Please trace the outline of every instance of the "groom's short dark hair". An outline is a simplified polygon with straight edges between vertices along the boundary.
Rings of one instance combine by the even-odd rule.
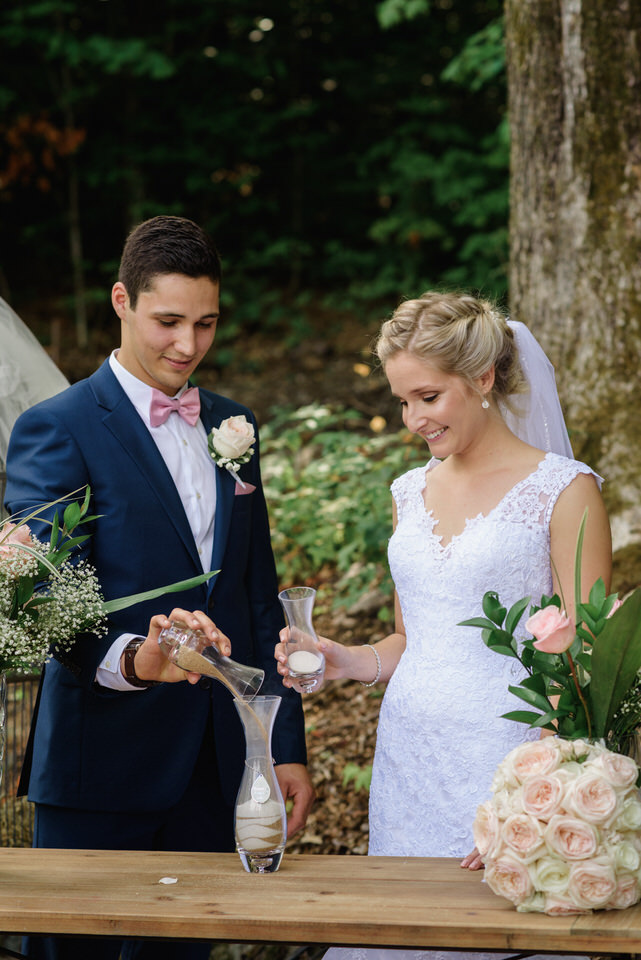
[[[213,242],[203,229],[192,221],[181,217],[163,215],[144,221],[132,230],[127,239],[122,254],[118,277],[127,291],[131,308],[135,310],[139,294],[151,288],[155,276],[166,274],[179,274],[193,278],[208,277],[214,283],[220,283],[221,275],[220,257]]]

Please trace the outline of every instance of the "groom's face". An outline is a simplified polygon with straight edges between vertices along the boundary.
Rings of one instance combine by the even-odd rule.
[[[172,397],[185,384],[213,343],[219,312],[219,285],[212,282],[208,277],[192,278],[179,274],[163,274],[155,277],[150,289],[139,294],[135,310],[131,306],[125,287],[121,282],[115,283],[112,293],[112,304],[121,321],[122,340],[117,359],[127,370],[143,382]]]

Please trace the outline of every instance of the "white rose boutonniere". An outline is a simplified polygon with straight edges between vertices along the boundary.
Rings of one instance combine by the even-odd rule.
[[[212,458],[218,466],[227,469],[241,487],[246,487],[238,475],[239,466],[248,462],[254,454],[255,434],[253,425],[248,421],[244,415],[230,417],[220,423],[220,427],[211,429],[208,439],[208,448]]]

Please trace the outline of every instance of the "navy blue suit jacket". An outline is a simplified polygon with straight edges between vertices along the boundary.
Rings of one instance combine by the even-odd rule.
[[[23,779],[31,801],[96,811],[164,811],[180,800],[194,767],[211,707],[218,767],[225,797],[232,804],[242,775],[245,750],[242,728],[228,690],[218,682],[194,686],[186,682],[162,684],[144,691],[119,692],[99,687],[94,681],[96,669],[115,637],[126,631],[146,636],[151,615],[177,607],[205,610],[231,640],[233,659],[262,666],[273,679],[270,691],[283,695],[272,741],[275,763],[306,762],[301,698],[277,684],[273,651],[282,622],[257,446],[253,458],[241,468],[241,477],[256,487],[254,492],[239,497],[233,477],[212,462],[211,482],[216,484],[215,531],[211,569],[221,571],[204,586],[132,607],[111,616],[107,636],[82,635],[69,653],[46,664]],[[25,412],[15,424],[8,451],[6,502],[12,514],[61,497],[88,484],[92,495],[90,513],[102,515],[86,527],[91,535],[83,551],[98,573],[104,597],[110,599],[193,577],[203,571],[188,522],[173,480],[151,436],[106,362],[95,374]],[[200,389],[201,419],[207,432],[229,416],[243,414],[256,423],[250,410],[224,397]],[[47,528],[31,524],[33,532],[48,540]]]

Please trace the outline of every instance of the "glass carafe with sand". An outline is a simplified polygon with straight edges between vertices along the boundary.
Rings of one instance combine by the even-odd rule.
[[[287,822],[286,809],[274,769],[271,750],[271,738],[274,721],[281,702],[281,696],[257,696],[253,698],[235,698],[234,702],[244,728],[246,743],[246,755],[244,772],[237,796],[235,810],[235,833],[236,847],[245,870],[254,873],[271,873],[279,869],[287,837]]]
[[[256,695],[264,680],[264,670],[236,662],[227,656],[223,656],[207,637],[203,631],[189,627],[181,621],[172,621],[171,626],[161,631],[158,641],[165,654],[171,661],[184,670],[198,673],[217,679],[227,687],[235,697],[252,697]]]
[[[325,667],[325,658],[318,648],[316,635],[312,621],[312,614],[316,593],[313,588],[304,586],[295,586],[279,592],[279,597],[289,630],[289,638],[285,645],[289,672],[297,687],[303,693],[311,692],[322,684]]]

